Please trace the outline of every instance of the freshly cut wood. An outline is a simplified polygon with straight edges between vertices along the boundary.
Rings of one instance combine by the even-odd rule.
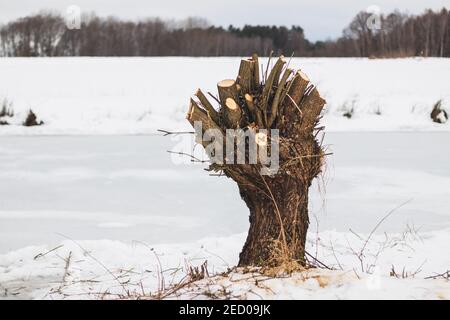
[[[237,85],[235,81],[235,80],[230,79],[226,79],[221,81],[217,84],[219,96],[221,102],[224,106],[224,103],[227,98],[231,98],[236,101],[238,100],[238,94]]]
[[[220,124],[220,119],[219,114],[215,109],[201,90],[202,89],[197,89],[196,93],[195,94],[199,100],[204,109],[205,109],[210,117],[216,124]]]
[[[241,108],[233,98],[227,98],[225,104],[224,112],[224,116],[228,123],[231,129],[232,128],[238,128],[240,125],[241,120],[242,116],[242,112]]]
[[[253,96],[249,94],[245,94],[244,97],[248,108],[251,114],[252,113],[253,115],[254,111],[255,113],[256,107],[254,103],[254,99]]]
[[[186,117],[189,122],[193,126],[196,121],[200,121],[202,124],[203,131],[210,129],[219,129],[222,131],[218,124],[209,117],[208,113],[203,109],[192,99],[191,98],[189,109]]]
[[[217,85],[218,86],[219,98],[221,102],[222,106],[222,114],[225,124],[230,128],[239,128],[242,115],[242,109],[238,103],[239,99],[236,83],[234,80],[229,79],[220,81]]]
[[[226,107],[227,107],[232,110],[233,110],[233,111],[238,109],[239,107],[239,106],[236,102],[236,101],[231,98],[227,98],[225,103]]]

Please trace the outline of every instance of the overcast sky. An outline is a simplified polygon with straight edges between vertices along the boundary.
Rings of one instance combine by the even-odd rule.
[[[114,15],[122,18],[133,19],[148,17],[156,17],[181,19],[190,16],[205,17],[211,24],[226,26],[230,25],[241,26],[245,24],[252,24],[299,25],[304,28],[307,38],[311,40],[323,40],[340,36],[343,29],[357,12],[375,4],[384,12],[390,12],[396,9],[411,13],[420,13],[426,8],[439,9],[443,7],[450,9],[450,0],[269,0],[228,0],[224,1],[210,0],[74,0],[0,0],[0,22],[3,23],[15,18],[38,12],[42,9],[51,9],[63,12],[70,5],[77,5],[84,11],[93,11],[101,16]]]

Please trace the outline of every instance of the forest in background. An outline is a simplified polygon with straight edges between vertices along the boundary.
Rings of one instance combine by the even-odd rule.
[[[342,36],[337,39],[313,42],[306,39],[303,28],[299,26],[268,26],[218,27],[201,18],[191,18],[181,21],[166,21],[156,18],[139,21],[126,21],[111,17],[103,18],[92,13],[83,15],[80,29],[71,30],[66,27],[64,17],[56,13],[45,12],[21,18],[0,26],[0,56],[9,57],[90,56],[248,56],[255,52],[267,57],[272,50],[276,54],[292,55],[303,57],[373,57],[380,58],[417,56],[432,57],[450,57],[450,12],[444,8],[439,11],[427,10],[419,15],[410,15],[396,11],[386,15],[378,16],[378,28],[370,28],[367,22],[373,14],[360,11],[343,31]]]

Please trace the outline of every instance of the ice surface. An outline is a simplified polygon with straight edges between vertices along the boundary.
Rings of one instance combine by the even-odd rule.
[[[179,143],[167,137],[147,136],[51,136],[16,137],[0,137],[0,253],[35,244],[57,244],[64,236],[80,240],[109,239],[126,241],[137,240],[154,244],[194,241],[204,237],[225,236],[245,232],[248,227],[248,210],[240,198],[235,183],[224,177],[210,177],[201,164],[175,164],[167,150],[180,150]],[[327,133],[325,142],[333,154],[329,159],[324,175],[311,189],[311,232],[315,231],[317,219],[320,231],[328,230],[368,232],[389,210],[406,201],[412,200],[393,215],[380,231],[399,232],[409,223],[426,230],[450,227],[450,151],[434,146],[447,144],[450,133],[408,133]]]

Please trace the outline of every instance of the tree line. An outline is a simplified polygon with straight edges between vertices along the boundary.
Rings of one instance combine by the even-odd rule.
[[[392,57],[423,56],[450,57],[450,12],[445,8],[436,12],[429,10],[420,15],[409,15],[396,11],[387,15],[376,16],[376,24],[371,25],[368,21],[373,18],[373,14],[366,12],[358,13],[343,32],[342,36],[334,40],[312,42],[305,38],[304,31],[300,26],[250,26],[238,27],[230,26],[226,28],[210,25],[206,20],[199,18],[191,18],[181,21],[164,21],[157,18],[140,21],[125,21],[114,17],[102,18],[94,14],[84,15],[80,29],[71,30],[66,27],[64,17],[55,13],[45,12],[15,20],[0,27],[0,56],[20,57],[47,56],[249,56],[255,51],[266,57],[270,53],[311,57]]]

